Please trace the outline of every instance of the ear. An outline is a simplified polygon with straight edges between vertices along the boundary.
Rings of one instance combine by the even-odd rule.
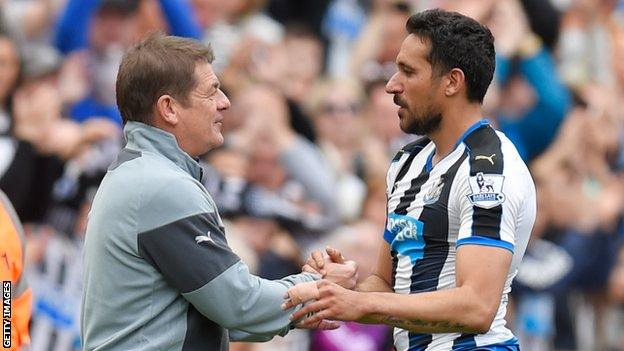
[[[446,76],[447,78],[445,83],[444,92],[447,97],[451,97],[459,93],[465,86],[465,76],[462,70],[457,68],[453,68]]]
[[[178,124],[179,118],[177,111],[178,109],[177,102],[172,96],[168,95],[161,95],[158,99],[155,105],[156,112],[156,116],[163,122],[167,125],[174,126]]]

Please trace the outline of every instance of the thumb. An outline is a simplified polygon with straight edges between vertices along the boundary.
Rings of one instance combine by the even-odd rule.
[[[342,264],[346,263],[345,262],[345,260],[340,251],[329,246],[326,246],[326,251],[330,258],[332,262]]]

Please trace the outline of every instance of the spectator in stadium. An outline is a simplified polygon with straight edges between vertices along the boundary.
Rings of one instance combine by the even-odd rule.
[[[395,114],[396,107],[391,96],[385,92],[385,86],[391,75],[383,79],[377,79],[366,84],[366,95],[365,118],[374,139],[379,140],[385,147],[384,151],[387,159],[386,166],[394,155],[407,143],[413,140],[413,136],[408,135],[401,130],[398,123],[388,123],[388,116]],[[386,173],[384,168],[384,179]]]
[[[493,13],[488,23],[496,39],[497,50],[496,73],[496,87],[500,88],[500,106],[495,113],[499,127],[512,141],[525,161],[533,159],[547,148],[554,138],[558,129],[571,107],[572,100],[569,92],[559,77],[550,51],[543,43],[543,39],[532,31],[525,11],[518,0],[494,1]]]
[[[62,63],[59,56],[49,56],[50,52],[43,50],[24,50],[25,56],[21,58],[16,43],[9,37],[0,33],[0,58],[7,64],[2,65],[0,77],[0,138],[3,152],[0,153],[0,188],[5,191],[23,222],[37,221],[42,219],[51,200],[51,193],[54,182],[62,173],[63,161],[75,156],[87,145],[117,133],[117,127],[101,120],[95,120],[81,126],[62,117],[58,72]]]
[[[243,92],[257,84],[268,85],[279,89],[282,95],[287,99],[290,123],[296,132],[312,142],[316,141],[315,131],[311,124],[309,116],[303,111],[303,104],[309,91],[319,77],[322,67],[322,47],[317,37],[308,29],[301,26],[293,25],[286,28],[284,33],[266,38],[260,35],[263,31],[259,29],[253,33],[248,33],[239,39],[223,71],[223,84],[233,97]]]
[[[616,62],[616,58],[610,55],[616,51],[617,42],[612,39],[613,35],[621,25],[621,20],[616,9],[618,1],[576,0],[570,2],[565,9],[561,26],[561,33],[557,53],[559,70],[564,80],[574,89],[578,89],[588,84],[598,84],[606,86],[613,86],[616,81],[617,77],[611,64]]]
[[[394,59],[399,51],[404,34],[404,29],[402,25],[406,21],[409,16],[411,9],[409,2],[405,1],[376,1],[375,5],[369,15],[370,19],[363,28],[361,33],[354,45],[351,60],[351,71],[354,76],[366,81],[370,81],[382,77],[389,76],[396,71],[394,64]]]
[[[86,68],[89,73],[89,88],[86,95],[71,108],[69,114],[75,121],[83,121],[95,117],[104,117],[121,124],[121,117],[115,105],[115,76],[123,51],[136,39],[138,26],[137,16],[140,0],[69,0],[57,23],[55,35],[55,45],[62,53],[67,54],[84,49],[88,51]],[[167,20],[171,33],[175,35],[199,39],[202,34],[189,5],[183,0],[160,0],[161,10]]]
[[[533,173],[540,183],[540,190],[547,201],[545,205],[550,209],[552,224],[557,230],[549,236],[572,257],[572,266],[569,273],[547,291],[555,293],[566,292],[572,289],[586,295],[591,302],[596,314],[600,316],[607,306],[606,293],[611,272],[617,261],[617,255],[622,243],[619,238],[621,227],[621,215],[624,204],[624,183],[621,178],[621,167],[618,163],[619,136],[616,121],[607,114],[597,114],[595,110],[579,105],[567,118],[558,137],[553,144],[533,165]],[[598,343],[606,342],[605,325],[602,318],[598,318],[601,322],[595,323],[595,331],[599,338]],[[568,346],[576,341],[569,337],[562,346]],[[559,330],[563,333],[563,328],[559,326]],[[574,336],[574,330],[569,331]],[[568,298],[560,295],[556,297]]]
[[[191,3],[194,9],[203,32],[203,41],[210,44],[218,60],[213,64],[216,74],[223,74],[225,69],[238,53],[244,46],[252,44],[254,51],[264,45],[274,46],[283,40],[284,32],[283,26],[274,19],[262,11],[268,1],[264,0],[240,0],[224,2],[211,0],[192,0]],[[224,76],[224,83],[228,79]]]
[[[363,202],[366,195],[366,183],[369,178],[380,177],[385,179],[386,157],[383,143],[369,131],[363,108],[364,99],[363,92],[357,82],[346,80],[326,80],[318,83],[308,96],[307,109],[312,117],[318,137],[317,143],[331,166],[336,182],[334,197],[342,222],[348,222],[353,221],[360,216]]]
[[[227,147],[243,153],[248,156],[248,170],[244,176],[251,186],[243,196],[245,200],[242,205],[245,212],[251,215],[271,214],[297,224],[294,233],[317,233],[334,228],[338,221],[333,196],[334,192],[333,175],[324,157],[310,141],[296,133],[290,122],[290,114],[284,97],[276,90],[266,86],[258,85],[235,95],[236,111],[231,113],[233,118],[240,120],[239,125],[232,129],[226,140]]]
[[[31,43],[35,42],[40,44],[47,43],[49,38],[50,28],[64,5],[64,1],[46,0],[20,1],[5,1],[0,1],[0,20],[6,27],[7,32],[20,43]]]
[[[487,25],[494,35],[497,55],[495,80],[488,92],[484,106],[486,114],[511,140],[525,161],[533,159],[546,149],[554,138],[572,103],[570,93],[559,76],[550,50],[558,29],[551,23],[542,23],[544,19],[536,19],[536,16],[528,17],[527,9],[537,12],[556,14],[551,6],[534,1],[506,0],[499,1],[483,0],[444,1],[445,8],[455,10],[470,16]],[[553,17],[549,22],[556,22],[559,17]]]
[[[225,140],[226,146],[208,154],[206,159],[209,163],[204,166],[206,187],[216,201],[223,216],[234,220],[259,256],[260,264],[258,272],[261,277],[270,279],[292,274],[299,271],[302,264],[301,253],[312,243],[323,239],[323,235],[337,225],[339,220],[336,210],[334,176],[324,157],[312,143],[296,133],[289,123],[289,115],[285,100],[278,90],[259,85],[235,95],[233,100],[237,107],[228,116],[226,126],[233,121],[236,126],[229,126],[230,133]]]
[[[287,288],[298,282],[318,280],[319,275],[304,273],[273,281],[254,276],[227,244],[223,226],[215,204],[201,183],[202,173],[197,157],[224,143],[221,132],[222,114],[231,105],[211,67],[212,51],[195,40],[155,34],[146,38],[126,53],[119,69],[116,89],[118,104],[125,122],[124,132],[127,142],[115,163],[111,165],[94,199],[86,231],[83,300],[81,314],[81,330],[84,348],[139,350],[147,348],[191,349],[226,349],[229,340],[267,341],[277,334],[285,335],[291,328],[291,322],[280,306]],[[329,265],[325,273],[349,288],[354,286],[356,277],[355,263]],[[331,322],[322,322],[320,328],[336,328]],[[333,252],[331,257],[342,262]]]

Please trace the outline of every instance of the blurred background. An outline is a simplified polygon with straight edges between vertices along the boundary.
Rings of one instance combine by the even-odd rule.
[[[484,105],[486,117],[513,141],[531,170],[538,189],[539,212],[531,240],[512,292],[508,320],[525,350],[624,350],[624,108],[624,5],[623,0],[307,0],[0,0],[0,189],[6,192],[24,223],[28,238],[26,275],[34,292],[30,350],[80,350],[79,317],[82,272],[81,251],[89,205],[107,168],[122,145],[121,118],[115,104],[115,83],[117,68],[124,50],[150,31],[159,30],[208,42],[215,51],[214,67],[232,104],[223,121],[224,146],[203,156],[204,183],[220,207],[230,244],[257,275],[272,279],[298,272],[310,251],[331,244],[359,263],[361,277],[367,277],[376,261],[377,244],[385,222],[385,172],[395,152],[415,137],[401,133],[392,97],[384,92],[385,83],[395,71],[394,59],[406,34],[404,24],[411,13],[436,6],[462,12],[489,26],[496,38],[497,70]],[[391,337],[388,328],[347,323],[334,332],[311,332],[296,330],[267,344],[232,344],[232,350],[260,351],[267,350],[390,351]]]

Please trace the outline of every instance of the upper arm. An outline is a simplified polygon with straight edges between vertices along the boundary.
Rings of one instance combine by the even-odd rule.
[[[458,288],[466,287],[472,289],[482,301],[486,303],[488,310],[493,316],[496,312],[499,305],[512,258],[511,251],[497,247],[477,245],[465,245],[458,248],[456,255],[456,284]]]
[[[457,181],[457,199],[460,224],[456,246],[456,282],[458,287],[471,287],[488,305],[488,310],[496,312],[515,253],[519,250],[518,257],[522,255],[527,239],[526,225],[532,225],[531,210],[528,202],[535,191],[528,172],[517,155],[509,155],[503,160],[507,162],[497,169],[487,160],[480,160],[473,164],[472,174],[467,166]],[[505,146],[496,153],[511,153],[510,149]],[[485,163],[485,169],[479,169]],[[497,162],[504,163],[499,158]]]
[[[514,254],[517,242],[518,224],[525,211],[525,203],[529,193],[534,191],[532,184],[525,177],[531,178],[525,166],[520,165],[521,161],[517,155],[518,160],[512,160],[511,156],[508,161],[499,171],[486,168],[482,170],[473,166],[472,170],[465,166],[458,175],[456,195],[459,218],[459,230],[456,244],[458,248],[466,244],[503,248]],[[479,160],[478,162],[487,164],[489,160]],[[500,150],[495,153],[501,154]]]

